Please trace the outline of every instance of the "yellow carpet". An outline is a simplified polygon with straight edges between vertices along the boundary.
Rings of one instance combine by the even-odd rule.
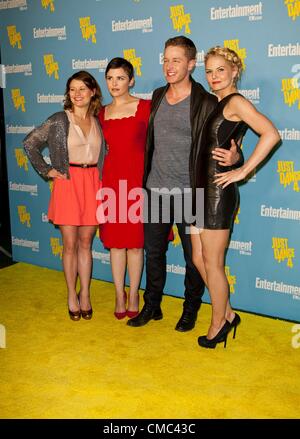
[[[202,305],[196,328],[188,333],[179,333],[173,329],[182,311],[182,299],[164,297],[163,304],[164,320],[157,322],[152,321],[143,328],[129,328],[124,320],[118,321],[113,317],[114,296],[112,284],[93,280],[91,289],[94,314],[92,321],[73,322],[68,317],[63,273],[22,263],[0,270],[0,322],[6,329],[6,348],[0,349],[0,418],[127,418],[131,419],[148,418],[299,418],[300,388],[299,370],[300,350],[292,347],[293,323],[241,313],[242,323],[238,328],[236,340],[229,338],[227,348],[219,346],[214,350],[200,349],[197,344],[197,337],[206,332],[210,318],[210,305]]]

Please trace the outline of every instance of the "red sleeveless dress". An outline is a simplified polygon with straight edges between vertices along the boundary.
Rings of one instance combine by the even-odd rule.
[[[140,99],[137,108],[135,115],[118,119],[104,119],[105,113],[105,108],[102,109],[99,115],[99,119],[108,148],[108,152],[105,158],[103,173],[102,186],[103,190],[112,189],[116,195],[115,202],[116,207],[114,219],[110,214],[108,221],[100,226],[100,238],[105,248],[143,248],[144,242],[143,222],[139,221],[135,223],[131,221],[132,215],[137,219],[142,217],[142,213],[139,209],[135,209],[139,198],[134,190],[137,188],[141,190],[144,170],[144,156],[148,123],[150,112],[151,101]],[[130,193],[133,199],[130,201]]]

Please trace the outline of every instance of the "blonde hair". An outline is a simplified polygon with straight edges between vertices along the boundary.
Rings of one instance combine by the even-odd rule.
[[[235,85],[236,83],[241,77],[243,66],[242,61],[238,54],[233,50],[226,47],[216,46],[212,48],[208,50],[208,51],[205,55],[204,61],[206,63],[209,57],[212,56],[220,56],[224,58],[232,67],[236,67],[237,69],[237,74],[234,80]]]

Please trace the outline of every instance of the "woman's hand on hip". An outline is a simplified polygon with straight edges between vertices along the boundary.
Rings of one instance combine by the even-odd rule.
[[[66,174],[63,174],[58,171],[54,168],[50,170],[47,175],[49,178],[56,179],[54,178],[61,179],[65,179],[67,178]]]

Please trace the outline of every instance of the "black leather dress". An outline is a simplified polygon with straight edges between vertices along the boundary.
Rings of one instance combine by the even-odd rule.
[[[216,147],[230,149],[232,138],[239,146],[248,127],[243,121],[236,122],[225,119],[223,113],[224,108],[232,97],[240,94],[234,93],[227,96],[221,100],[206,121],[202,138],[203,143],[200,154],[197,159],[196,167],[197,171],[197,187],[204,188],[204,229],[230,229],[232,226],[234,215],[239,203],[239,191],[236,183],[231,184],[224,189],[214,183],[215,174],[221,172],[225,172],[232,169],[231,167],[225,167],[218,165],[218,162],[212,158],[212,150]]]

